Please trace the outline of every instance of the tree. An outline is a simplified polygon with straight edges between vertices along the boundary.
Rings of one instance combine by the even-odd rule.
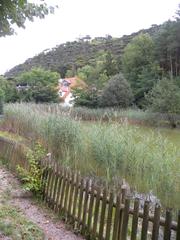
[[[172,126],[175,127],[176,125],[174,117],[174,114],[180,114],[180,89],[177,85],[174,80],[165,78],[161,80],[160,80],[146,96],[145,96],[149,104],[149,109],[150,107],[151,111],[156,112],[167,114],[169,120]]]
[[[39,2],[39,4],[31,3],[26,0],[1,0],[0,3],[0,37],[14,34],[14,25],[24,28],[25,27],[25,23],[27,19],[31,21],[33,21],[35,17],[44,18],[46,14],[53,13],[54,8],[52,7],[48,7],[46,3]]]
[[[27,101],[44,102],[56,102],[58,97],[57,92],[57,88],[58,80],[60,77],[58,73],[49,71],[50,70],[44,70],[41,68],[35,68],[30,71],[26,72],[25,72],[19,75],[16,79],[16,83],[20,85],[25,85],[28,87],[27,88],[18,91],[19,101]]]
[[[75,102],[74,100],[75,106],[82,106],[90,108],[97,108],[99,105],[99,95],[97,89],[93,88],[90,88],[86,89],[75,89],[73,92],[74,97],[75,95]]]
[[[18,100],[18,96],[15,88],[15,83],[11,80],[9,79],[8,81],[5,77],[1,76],[0,77],[0,84],[1,88],[4,93],[3,96],[4,94],[4,102],[14,102]]]
[[[4,92],[1,88],[0,91],[0,114],[3,114],[3,108],[4,96]]]
[[[123,72],[125,76],[130,83],[134,93],[135,97],[135,102],[137,105],[141,105],[140,103],[144,97],[144,93],[148,92],[152,87],[153,86],[155,81],[159,78],[158,74],[159,72],[159,68],[154,59],[154,44],[153,40],[149,34],[140,34],[132,39],[132,41],[128,44],[124,50],[124,53],[122,57],[122,64]]]
[[[155,39],[155,46],[156,58],[159,63],[160,66],[163,70],[164,75],[169,75],[170,78],[180,75],[180,25],[180,21],[171,21],[169,20],[162,25]]]
[[[104,53],[105,57],[104,61],[103,62],[103,67],[106,72],[107,76],[109,77],[115,75],[117,72],[117,64],[111,53],[111,52],[108,51]]]
[[[107,84],[104,89],[101,96],[100,101],[100,105],[104,107],[111,107],[118,106],[116,107],[126,108],[131,105],[133,100],[133,96],[131,88],[129,83],[128,82],[121,73],[112,77]]]

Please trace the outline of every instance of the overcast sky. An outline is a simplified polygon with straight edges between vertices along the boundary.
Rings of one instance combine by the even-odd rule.
[[[32,57],[45,49],[54,47],[57,45],[67,41],[72,41],[87,34],[92,37],[99,36],[104,36],[108,33],[114,37],[120,37],[126,34],[130,34],[143,28],[148,28],[153,24],[160,24],[169,19],[172,19],[179,4],[180,0],[46,0],[51,3],[59,5],[59,9],[56,9],[55,14],[48,16],[43,20],[35,20],[32,24],[32,22],[26,24],[26,29],[17,29],[17,35],[0,38],[0,74],[2,74],[9,69],[16,65],[24,62],[28,58]]]

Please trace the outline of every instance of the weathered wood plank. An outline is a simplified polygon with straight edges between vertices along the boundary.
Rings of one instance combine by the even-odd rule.
[[[123,216],[122,229],[121,238],[119,239],[123,240],[126,240],[127,238],[128,225],[129,215],[130,201],[129,197],[128,199],[125,199],[125,206],[123,210]]]
[[[152,236],[152,240],[158,240],[159,236],[159,232],[160,218],[160,213],[161,209],[160,205],[157,204],[155,207],[154,218],[153,227]]]
[[[136,240],[137,237],[138,223],[139,207],[139,199],[136,198],[134,202],[134,210],[132,224],[131,239],[132,240]]]
[[[170,240],[171,236],[171,231],[172,217],[172,211],[169,209],[167,209],[166,212],[165,222],[164,233],[164,240]]]
[[[108,211],[107,221],[106,230],[106,234],[105,239],[108,240],[110,239],[111,229],[112,219],[113,205],[114,197],[113,192],[110,192],[109,202]]]
[[[93,235],[95,239],[97,235],[97,228],[98,222],[99,210],[100,200],[100,196],[101,192],[99,188],[96,188],[96,198],[95,203],[94,214],[93,229]]]
[[[145,201],[144,205],[143,220],[142,225],[141,240],[146,240],[147,238],[148,228],[149,212],[149,202],[147,201]]]
[[[84,235],[86,231],[86,225],[87,215],[87,211],[89,196],[89,180],[86,181],[85,189],[84,204],[83,214],[82,223],[82,234]]]
[[[178,213],[178,216],[177,225],[178,223],[177,227],[176,240],[180,240],[180,209]]]
[[[99,239],[102,240],[104,239],[104,231],[105,221],[105,217],[107,202],[107,193],[106,189],[103,190],[102,205],[100,219],[100,224],[99,235]]]
[[[115,240],[117,239],[118,235],[119,218],[120,212],[121,200],[121,196],[119,193],[116,198],[116,203],[115,214],[114,221],[113,226],[114,224],[113,231],[113,235],[112,239]]]

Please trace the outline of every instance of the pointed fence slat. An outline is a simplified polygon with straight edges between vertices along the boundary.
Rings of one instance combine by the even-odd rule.
[[[44,170],[42,174],[41,182],[42,190],[42,199],[44,202],[46,195],[46,191],[47,183],[48,175],[48,171],[47,167],[45,168],[44,169]]]
[[[177,227],[176,240],[180,240],[180,211],[179,209],[178,216]]]
[[[147,238],[148,228],[149,212],[149,202],[147,201],[145,201],[144,205],[143,220],[142,225],[141,240],[146,240]]]
[[[66,175],[67,173],[65,169],[64,169],[63,173],[62,184],[62,188],[60,197],[59,208],[59,214],[61,215],[65,214],[63,212],[63,206],[64,198],[65,194],[64,196],[65,191],[66,179]]]
[[[153,227],[152,236],[152,240],[158,240],[159,234],[160,218],[160,213],[161,209],[160,205],[156,204],[155,209],[154,216]]]
[[[136,240],[137,238],[138,224],[139,208],[139,199],[136,198],[134,202],[134,210],[133,214],[132,227],[131,236],[131,240]]]
[[[73,214],[72,212],[73,219],[73,223],[75,223],[76,217],[77,207],[78,193],[79,184],[80,178],[80,174],[78,173],[76,173],[76,178],[75,189],[73,203]]]
[[[164,231],[164,240],[170,240],[171,236],[171,231],[172,217],[172,212],[169,208],[168,210],[166,210],[165,224]]]
[[[101,213],[100,220],[100,224],[99,235],[99,239],[102,240],[104,239],[104,231],[105,221],[105,217],[107,202],[107,193],[106,189],[103,190],[102,203]]]
[[[94,214],[93,229],[93,235],[95,239],[97,235],[97,229],[98,219],[99,211],[100,199],[100,195],[101,193],[99,188],[97,188],[96,191],[96,198],[95,203]]]
[[[130,199],[128,198],[129,199],[125,199],[125,206],[123,210],[123,216],[122,229],[122,233],[121,238],[122,240],[126,240],[127,236],[128,227],[129,213],[130,203]]]
[[[70,221],[72,219],[70,219],[72,216],[72,209],[73,201],[74,187],[75,175],[76,174],[72,173],[70,181],[70,185],[69,190],[70,191],[68,203],[68,208],[67,212],[69,212],[67,214]]]
[[[49,207],[53,208],[54,204],[53,200],[53,196],[55,189],[55,183],[56,175],[56,171],[54,171],[54,175],[52,170],[51,179],[50,191],[49,198]]]
[[[92,232],[91,230],[93,229],[91,229],[92,223],[93,210],[94,200],[94,184],[92,183],[91,187],[90,196],[90,200],[88,214],[88,229],[90,236]]]
[[[60,205],[60,200],[61,194],[60,196],[62,185],[63,175],[63,171],[61,168],[58,172],[59,176],[58,178],[57,191],[56,204],[55,208],[55,212],[57,213]]]
[[[82,177],[80,187],[79,199],[78,208],[78,224],[80,227],[81,224],[81,222],[82,218],[81,220],[82,216],[82,207],[83,199],[83,195],[84,181]]]
[[[83,213],[82,224],[82,234],[85,234],[86,230],[86,226],[87,214],[88,201],[89,197],[89,180],[86,181],[85,190],[84,205]]]
[[[64,205],[63,211],[64,211],[66,217],[67,217],[68,207],[68,203],[69,193],[70,183],[71,175],[70,177],[70,172],[68,169],[66,180],[66,188],[65,192]]]
[[[116,199],[116,204],[115,213],[114,222],[113,235],[112,239],[115,240],[117,239],[118,235],[119,218],[120,213],[121,201],[121,195],[118,195]]]
[[[48,170],[47,183],[45,193],[45,202],[48,202],[49,200],[49,189],[51,178],[52,170],[50,167]]]
[[[106,231],[106,235],[105,239],[108,240],[110,239],[111,230],[112,218],[113,206],[114,196],[112,192],[110,192],[109,202],[108,213],[107,220]]]
[[[56,204],[57,192],[58,188],[57,187],[58,181],[59,175],[58,177],[58,172],[56,172],[55,177],[54,189],[52,197],[53,206],[53,210],[55,208]]]

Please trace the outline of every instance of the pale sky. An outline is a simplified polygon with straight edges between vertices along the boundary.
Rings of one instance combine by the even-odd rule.
[[[45,49],[54,47],[67,41],[73,41],[82,36],[89,35],[92,37],[99,36],[104,36],[108,33],[114,37],[120,37],[126,34],[130,34],[144,28],[148,28],[153,24],[160,24],[169,19],[171,19],[178,7],[180,0],[47,0],[46,2],[59,5],[59,9],[56,9],[55,14],[47,16],[44,20],[35,20],[33,23],[29,21],[26,25],[26,29],[17,29],[17,35],[0,38],[0,74],[4,74],[9,69],[16,65],[24,62],[28,58],[32,57]]]

